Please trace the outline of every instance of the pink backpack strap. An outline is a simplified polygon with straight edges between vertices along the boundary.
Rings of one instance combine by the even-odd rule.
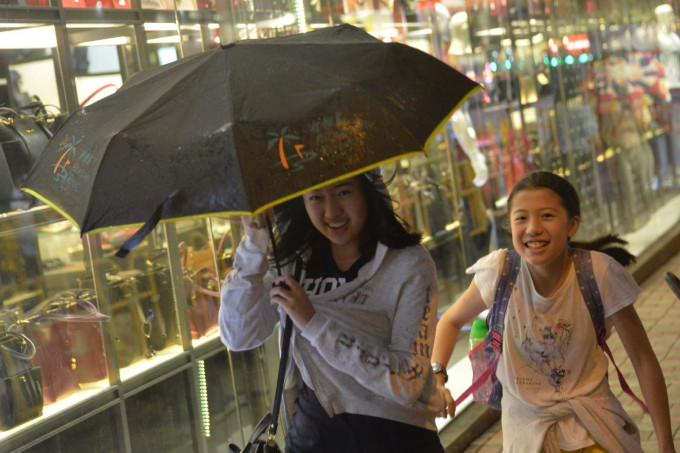
[[[500,357],[500,353],[496,354],[493,360],[487,367],[484,372],[477,377],[473,382],[455,401],[455,406],[459,406],[467,397],[471,395],[481,387],[491,376],[492,372],[494,372],[497,363]],[[471,354],[484,347],[484,343],[481,343],[469,352]]]

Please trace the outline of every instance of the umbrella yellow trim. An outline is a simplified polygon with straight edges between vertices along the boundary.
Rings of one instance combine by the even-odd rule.
[[[427,150],[432,139],[436,136],[438,132],[443,126],[446,122],[450,120],[454,112],[459,109],[461,105],[467,101],[472,95],[482,88],[482,86],[478,84],[478,85],[468,92],[456,105],[442,120],[432,132],[427,139],[425,143],[424,150]]]
[[[22,187],[21,190],[29,194],[42,201],[54,209],[60,214],[80,229],[80,225],[69,215],[60,207],[40,194],[31,189]]]
[[[366,172],[370,170],[389,163],[414,156],[424,154],[428,148],[431,141],[436,135],[446,122],[450,120],[454,112],[472,95],[482,88],[482,85],[477,85],[464,96],[456,105],[441,121],[428,137],[422,150],[405,153],[378,162],[362,168],[342,175],[281,198],[267,204],[253,211],[226,211],[169,218],[160,220],[159,224],[184,220],[200,219],[221,216],[254,216],[275,206],[300,196],[307,192],[321,188]],[[37,198],[53,208],[73,224],[80,229],[80,225],[59,206],[38,193],[31,189],[22,187],[21,190]],[[145,222],[138,222],[129,224],[112,226],[99,228],[88,231],[87,233],[97,233],[106,231],[143,226]]]

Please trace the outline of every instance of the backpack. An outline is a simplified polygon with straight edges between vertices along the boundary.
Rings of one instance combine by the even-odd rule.
[[[486,319],[489,331],[483,342],[469,352],[469,356],[473,370],[473,384],[455,400],[456,407],[472,393],[474,400],[496,410],[501,410],[502,386],[496,377],[495,371],[502,352],[502,341],[506,309],[520,268],[521,258],[515,250],[509,250],[506,255],[493,303]],[[589,250],[574,248],[569,251],[573,258],[577,278],[583,297],[592,319],[598,344],[607,355],[616,369],[621,387],[628,394],[642,407],[644,413],[648,413],[647,406],[632,391],[618,367],[606,342],[606,332],[604,322],[604,310],[593,272],[591,255]]]

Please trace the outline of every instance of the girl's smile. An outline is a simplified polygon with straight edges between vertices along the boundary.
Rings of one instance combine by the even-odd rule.
[[[303,198],[306,210],[311,222],[318,231],[330,241],[332,252],[339,269],[344,270],[353,264],[360,255],[359,247],[368,214],[367,204],[358,180],[354,177],[304,194]]]
[[[510,223],[514,248],[522,257],[528,265],[537,287],[546,285],[552,293],[569,264],[568,247],[568,241],[577,231],[579,224],[579,217],[570,217],[560,197],[550,189],[542,188],[520,190],[513,198],[510,213]]]

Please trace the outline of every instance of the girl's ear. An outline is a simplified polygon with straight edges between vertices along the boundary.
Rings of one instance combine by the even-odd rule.
[[[570,239],[574,237],[580,225],[580,217],[578,216],[573,216],[569,221],[568,234],[568,238]]]

